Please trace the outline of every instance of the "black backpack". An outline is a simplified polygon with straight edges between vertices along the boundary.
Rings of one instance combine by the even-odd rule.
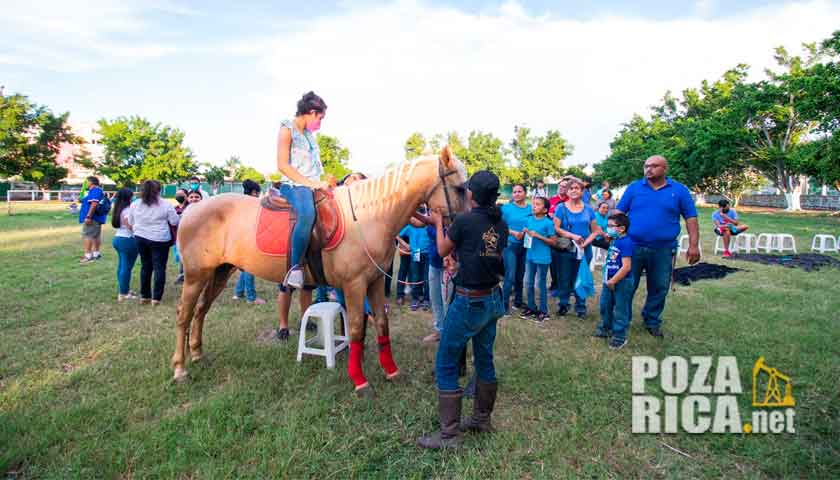
[[[97,205],[95,211],[95,216],[106,216],[110,212],[111,206],[111,201],[107,194],[103,193],[103,197]]]

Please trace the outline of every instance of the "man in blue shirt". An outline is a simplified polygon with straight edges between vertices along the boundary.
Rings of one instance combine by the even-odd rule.
[[[101,227],[107,220],[107,214],[99,215],[96,214],[96,208],[102,201],[105,195],[101,187],[98,178],[94,176],[89,176],[87,180],[89,188],[81,203],[81,207],[79,213],[79,223],[82,224],[82,231],[84,255],[79,262],[81,264],[87,264],[101,258],[100,248],[101,244]]]
[[[629,185],[616,208],[616,212],[628,214],[630,221],[629,235],[635,246],[632,261],[632,270],[634,282],[634,293],[638,287],[642,272],[646,271],[647,297],[642,314],[648,332],[655,337],[663,337],[661,329],[661,317],[670,285],[677,240],[680,230],[680,215],[684,218],[689,237],[689,246],[686,256],[689,264],[695,264],[700,260],[699,243],[699,231],[696,208],[689,191],[685,186],[667,177],[668,164],[664,156],[654,155],[646,160],[644,166],[645,178]]]
[[[723,237],[723,242],[724,246],[723,257],[727,258],[731,257],[730,247],[731,237],[739,235],[748,229],[748,226],[740,222],[736,211],[729,206],[729,201],[725,199],[721,199],[718,204],[720,208],[712,214],[712,219],[715,226],[714,231],[717,235]]]

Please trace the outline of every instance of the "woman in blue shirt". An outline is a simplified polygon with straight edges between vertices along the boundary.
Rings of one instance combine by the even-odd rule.
[[[592,256],[591,244],[596,237],[604,234],[596,219],[594,210],[582,201],[583,183],[579,180],[573,177],[569,182],[567,193],[569,199],[555,210],[554,221],[556,233],[561,236],[569,239],[586,252],[584,257],[588,264],[591,260]],[[562,316],[569,312],[569,297],[574,291],[574,285],[582,259],[578,259],[576,252],[563,251],[558,257],[560,274],[558,290],[559,296],[558,315]],[[584,318],[586,314],[586,300],[576,295],[575,309],[579,318]]]
[[[506,313],[509,313],[511,291],[514,295],[513,306],[518,309],[523,308],[523,280],[525,268],[526,250],[523,246],[523,232],[528,220],[532,215],[531,206],[527,201],[526,190],[523,184],[514,184],[512,191],[512,202],[501,206],[502,218],[507,224],[509,229],[508,245],[503,254],[505,269],[505,275],[503,289],[503,299],[505,303]]]

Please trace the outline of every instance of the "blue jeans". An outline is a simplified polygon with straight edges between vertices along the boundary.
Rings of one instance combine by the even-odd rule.
[[[600,309],[601,321],[598,327],[599,333],[612,333],[613,337],[622,340],[627,339],[627,333],[630,323],[634,285],[632,276],[628,275],[616,284],[614,291],[610,289],[603,283],[600,300]]]
[[[117,251],[119,260],[118,261],[117,277],[118,281],[119,294],[125,295],[129,293],[132,270],[136,262],[138,255],[138,251],[136,242],[133,238],[127,237],[122,237],[114,236],[112,242],[113,248]]]
[[[496,324],[498,319],[504,312],[500,290],[496,288],[491,295],[480,297],[469,297],[456,294],[447,312],[436,357],[435,376],[438,389],[442,391],[451,391],[460,389],[458,379],[461,358],[470,339],[473,343],[474,364],[478,378],[482,383],[496,383],[496,376],[493,361],[493,350],[496,333]]]
[[[411,265],[411,255],[400,255],[400,262],[397,279],[398,280],[396,288],[397,292],[397,298],[403,298],[405,295],[406,284],[402,282],[405,282],[409,280]]]
[[[549,267],[549,264],[538,264],[528,261],[526,265],[524,282],[526,286],[527,294],[528,308],[533,311],[537,309],[535,298],[535,283],[537,283],[540,293],[540,300],[539,311],[543,313],[548,313],[548,305],[547,303],[548,293],[546,285],[546,279]]]
[[[642,271],[646,271],[647,298],[641,313],[647,328],[659,328],[662,322],[661,317],[665,307],[665,300],[670,287],[675,249],[671,247],[655,248],[636,246],[632,260],[632,273],[634,282],[633,291],[634,296],[640,282]]]
[[[313,192],[309,188],[301,186],[293,186],[285,183],[280,186],[279,192],[293,207],[297,216],[297,220],[292,235],[292,243],[289,261],[291,266],[300,266],[304,256],[308,248],[310,237],[315,218],[315,209],[313,196]]]
[[[241,271],[235,288],[235,295],[238,297],[246,297],[247,301],[252,302],[256,299],[255,280],[255,276],[245,271]]]
[[[433,326],[436,331],[441,331],[444,317],[444,302],[442,288],[443,269],[435,267],[430,265],[428,276],[428,287],[434,322]]]
[[[329,287],[325,285],[321,285],[316,288],[315,294],[315,298],[314,303],[321,303],[329,301],[328,293]]]
[[[575,309],[577,313],[585,314],[587,310],[586,299],[581,298],[575,293],[574,288],[581,262],[585,260],[587,264],[591,261],[592,255],[592,250],[591,246],[587,246],[584,252],[584,257],[580,260],[577,259],[575,253],[565,252],[561,252],[558,258],[559,265],[558,284],[559,307],[568,307],[570,304],[570,296],[574,295],[575,299]]]
[[[422,284],[412,285],[411,291],[413,300],[420,301],[429,302],[430,299],[428,281],[429,269],[428,255],[424,254],[420,254],[420,261],[414,261],[412,257],[411,268],[411,283],[422,282]]]
[[[526,250],[522,243],[516,244],[509,244],[503,253],[505,272],[503,288],[503,299],[506,309],[509,309],[511,292],[514,296],[514,306],[520,306],[523,302],[523,279],[525,272],[525,266]]]

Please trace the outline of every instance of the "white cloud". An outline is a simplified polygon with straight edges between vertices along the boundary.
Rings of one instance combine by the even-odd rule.
[[[557,16],[531,17],[517,3],[508,3],[492,13],[470,14],[455,9],[404,2],[383,6],[363,6],[335,17],[315,19],[266,43],[239,42],[230,50],[252,55],[262,49],[260,67],[275,78],[247,124],[226,126],[228,134],[195,147],[201,156],[219,157],[219,152],[241,152],[243,158],[262,159],[257,167],[267,171],[273,168],[275,130],[280,117],[293,114],[295,103],[301,94],[312,89],[323,96],[330,107],[322,131],[339,137],[352,153],[352,166],[370,173],[380,172],[385,164],[403,159],[403,142],[412,131],[431,133],[455,130],[464,134],[474,129],[489,131],[508,141],[516,124],[527,124],[538,133],[557,128],[576,148],[570,163],[600,162],[609,152],[609,142],[634,112],[645,113],[668,89],[678,92],[705,79],[714,79],[738,63],[749,63],[756,75],[772,63],[772,48],[783,44],[794,50],[801,42],[822,40],[840,25],[840,5],[823,0],[770,8],[765,7],[724,19],[649,20],[636,18],[602,17],[586,20],[567,20]]]
[[[197,15],[196,11],[167,1],[79,0],[72,1],[58,0],[11,0],[0,6],[0,38],[2,42],[0,53],[19,58],[29,58],[31,63],[57,72],[82,72],[124,63],[128,60],[159,57],[172,54],[177,50],[174,46],[151,41],[146,36],[155,25],[149,18],[156,12],[174,16]]]

